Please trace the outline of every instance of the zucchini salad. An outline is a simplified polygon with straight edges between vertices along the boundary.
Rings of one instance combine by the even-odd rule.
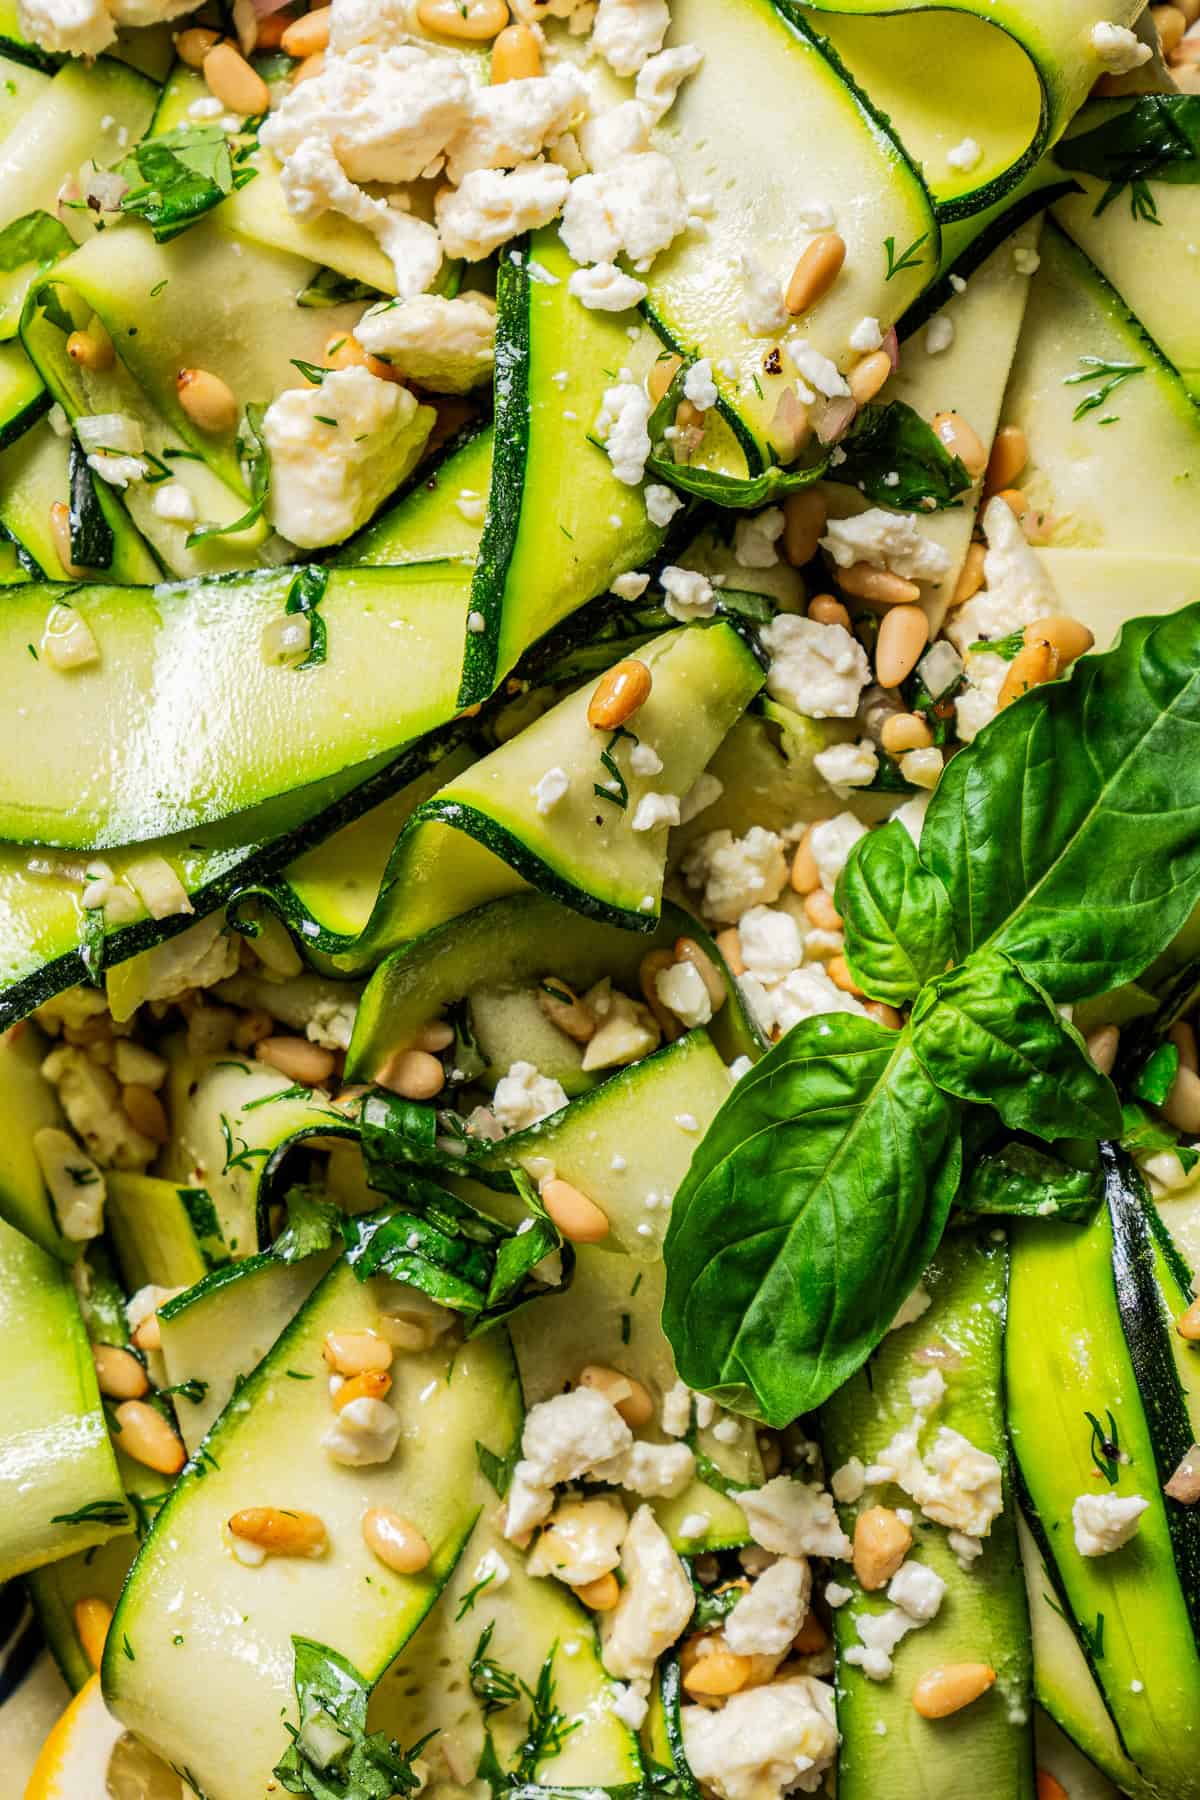
[[[1200,0],[207,0],[0,0],[0,1800],[1200,1800]]]

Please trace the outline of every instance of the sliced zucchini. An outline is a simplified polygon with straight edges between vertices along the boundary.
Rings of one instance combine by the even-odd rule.
[[[334,554],[333,562],[354,567],[399,564],[460,557],[473,560],[478,552],[484,509],[491,482],[494,434],[490,424],[474,431],[440,460],[419,470],[410,491]]]
[[[114,1610],[139,1545],[167,1491],[166,1480],[126,1458],[118,1459],[127,1500],[139,1522],[136,1533],[130,1521],[122,1534],[103,1544],[56,1559],[26,1573],[25,1583],[46,1643],[68,1686],[76,1693],[93,1675],[93,1666],[78,1633],[74,1613],[78,1602],[97,1598]]]
[[[40,1065],[50,1046],[42,1034],[31,1022],[21,1032],[0,1034],[0,1206],[0,1217],[61,1262],[69,1263],[77,1257],[81,1246],[62,1237],[33,1147],[33,1136],[41,1129],[63,1127],[64,1121],[54,1088],[40,1075]]]
[[[1007,1800],[1029,1800],[1034,1791],[1031,1714],[1031,1658],[1028,1616],[1017,1542],[1014,1495],[1006,1480],[1003,1509],[971,1570],[960,1569],[942,1527],[919,1519],[916,1534],[919,1561],[936,1571],[948,1588],[936,1618],[904,1638],[894,1652],[895,1673],[880,1683],[845,1661],[845,1651],[860,1640],[854,1619],[886,1609],[886,1597],[861,1592],[833,1615],[840,1658],[838,1720],[842,1738],[837,1787],[842,1800],[929,1800],[964,1787]],[[827,1456],[835,1468],[853,1455],[868,1463],[913,1419],[909,1383],[920,1368],[912,1353],[925,1345],[946,1346],[951,1353],[938,1363],[948,1388],[936,1424],[958,1431],[978,1448],[1007,1463],[1001,1382],[1007,1248],[990,1234],[968,1229],[947,1239],[924,1281],[933,1302],[919,1320],[888,1335],[864,1370],[822,1407],[821,1420]],[[912,1705],[912,1684],[928,1668],[966,1660],[987,1662],[998,1674],[993,1690],[951,1719],[929,1723]],[[852,1534],[858,1507],[843,1508],[843,1527]],[[863,1509],[877,1500],[872,1489],[861,1502]],[[878,1502],[891,1505],[896,1497],[889,1489]]]
[[[294,1716],[292,1636],[296,1633],[334,1647],[371,1683],[380,1677],[424,1618],[452,1572],[479,1513],[475,1439],[508,1448],[521,1425],[513,1358],[503,1332],[396,1359],[391,1400],[402,1420],[400,1445],[390,1463],[354,1468],[332,1462],[320,1443],[333,1418],[321,1349],[327,1332],[372,1328],[379,1317],[380,1298],[342,1263],[335,1265],[217,1421],[162,1509],[125,1586],[108,1642],[103,1671],[106,1701],[120,1720],[174,1764],[210,1800],[242,1800],[262,1792],[288,1742],[285,1721]],[[239,1509],[265,1505],[305,1509],[323,1519],[331,1548],[320,1559],[269,1559],[258,1568],[245,1567],[225,1546],[224,1524]],[[414,1522],[434,1551],[428,1567],[417,1575],[394,1575],[375,1559],[362,1538],[362,1513],[380,1505]]]
[[[105,169],[118,160],[125,145],[140,138],[151,120],[158,94],[154,82],[129,66],[105,57],[86,67],[81,62],[69,62],[56,73],[0,146],[0,180],[5,222],[38,210],[55,214],[58,192],[65,179],[75,177],[86,162]],[[67,213],[79,236],[90,230],[91,215],[86,208]]]
[[[1200,555],[1157,555],[1144,552],[1070,549],[1048,546],[1038,552],[1053,582],[1064,611],[1090,627],[1101,650],[1111,647],[1126,619],[1135,616],[1170,614],[1200,597]]]
[[[180,1185],[156,1177],[112,1172],[107,1178],[106,1223],[126,1289],[133,1292],[146,1285],[189,1288],[207,1274],[215,1262],[229,1258],[216,1210],[207,1188]]]
[[[0,456],[0,525],[34,565],[53,581],[71,579],[59,557],[51,522],[51,509],[56,503],[71,504],[70,439],[57,435],[48,420],[39,420]],[[123,583],[152,583],[160,577],[160,566],[132,524],[112,489],[97,480],[92,482],[92,495],[113,538],[111,561],[105,571],[106,578]]]
[[[2,343],[0,347],[0,451],[15,442],[49,409],[51,399],[38,372],[19,343]]]
[[[18,121],[25,115],[48,86],[51,78],[49,74],[8,55],[0,54],[0,141],[6,139]]]

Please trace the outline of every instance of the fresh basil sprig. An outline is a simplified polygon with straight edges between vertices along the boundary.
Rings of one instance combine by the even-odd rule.
[[[1101,122],[1056,145],[1053,159],[1062,169],[1089,174],[1108,183],[1094,210],[1099,215],[1129,187],[1132,216],[1144,222],[1158,223],[1157,206],[1147,184],[1150,179],[1176,184],[1200,183],[1200,97],[1180,94],[1143,95],[1126,107],[1105,104],[1089,109],[1084,118],[1099,112]]]
[[[406,1750],[382,1732],[367,1733],[367,1715],[371,1686],[346,1659],[330,1647],[302,1637],[293,1637],[295,1685],[299,1709],[300,1728],[286,1724],[292,1743],[272,1773],[288,1793],[314,1800],[387,1800],[416,1793],[421,1779],[412,1765],[422,1745]]]
[[[855,980],[874,998],[897,1007],[914,999],[927,982],[947,969],[953,948],[953,926],[949,899],[939,879],[923,866],[910,834],[895,820],[862,839],[844,871],[838,890],[838,905],[846,925],[846,957]]]
[[[143,219],[150,227],[157,242],[164,243],[182,233],[234,191],[253,179],[258,172],[245,161],[255,142],[233,149],[221,125],[186,125],[140,142],[118,166],[118,171],[131,185],[120,201],[121,210]]]

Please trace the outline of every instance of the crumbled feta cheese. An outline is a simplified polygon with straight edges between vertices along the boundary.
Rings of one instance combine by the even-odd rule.
[[[881,348],[884,335],[878,319],[872,316],[866,316],[860,320],[851,333],[848,340],[851,348],[863,353],[868,353]]]
[[[684,44],[663,50],[646,61],[638,73],[635,86],[636,99],[648,109],[653,123],[661,120],[673,105],[683,82],[698,70],[703,61],[703,53],[697,46]]]
[[[83,1242],[99,1236],[103,1232],[106,1185],[98,1166],[68,1132],[52,1127],[45,1127],[33,1133],[32,1148],[52,1202],[59,1229],[63,1237],[72,1242]]]
[[[655,989],[661,1001],[689,1030],[707,1024],[713,1015],[712,1003],[706,986],[696,967],[691,962],[677,962],[658,972],[655,978]]]
[[[865,1009],[859,1000],[836,986],[823,968],[815,964],[809,964],[791,972],[768,990],[751,975],[739,977],[739,987],[761,1028],[769,1035],[782,1035],[804,1019],[834,1012],[844,1012],[862,1015]]]
[[[838,1523],[831,1494],[815,1484],[806,1484],[781,1474],[760,1488],[739,1492],[738,1499],[755,1543],[764,1549],[792,1557],[811,1555],[847,1558],[851,1555],[851,1544]]]
[[[649,1708],[649,1686],[646,1681],[630,1684],[615,1684],[612,1693],[611,1711],[631,1730],[638,1731],[644,1722]]]
[[[664,607],[669,616],[684,623],[712,616],[716,609],[716,593],[712,582],[701,571],[671,566],[662,569],[659,579],[665,594]]]
[[[865,1490],[864,1465],[858,1457],[852,1456],[830,1476],[830,1489],[836,1501],[840,1504],[852,1504],[859,1499]]]
[[[622,1547],[621,1568],[623,1583],[617,1607],[600,1617],[603,1661],[608,1673],[626,1680],[651,1680],[657,1658],[673,1645],[688,1624],[694,1605],[694,1593],[687,1573],[648,1506],[640,1506],[631,1519]]]
[[[110,454],[100,451],[89,454],[86,459],[89,468],[109,485],[124,489],[133,483],[143,480],[147,471],[145,463],[136,456]]]
[[[645,488],[644,494],[647,516],[651,524],[661,529],[669,525],[677,512],[682,508],[683,502],[673,490],[663,484],[653,483]],[[642,586],[637,593],[643,592],[649,578],[634,577],[631,579],[642,580]],[[614,582],[612,591],[619,591]],[[627,596],[635,599],[639,595]]]
[[[584,1500],[564,1501],[558,1505],[527,1558],[527,1571],[534,1576],[555,1576],[569,1586],[580,1587],[598,1579],[618,1565],[628,1522],[624,1507],[615,1498],[598,1497]]]
[[[725,790],[721,779],[704,770],[680,799],[680,824],[686,824],[716,802]]]
[[[498,1082],[493,1096],[492,1111],[496,1120],[506,1132],[524,1130],[539,1122],[567,1104],[567,1096],[558,1081],[542,1075],[531,1062],[518,1060]]]
[[[858,741],[835,744],[815,754],[813,760],[815,769],[833,789],[844,797],[846,791],[852,788],[869,786],[878,772],[879,762],[875,745],[868,737]]]
[[[158,1153],[158,1147],[147,1137],[137,1131],[121,1107],[119,1086],[109,1071],[92,1061],[84,1050],[68,1044],[58,1044],[41,1063],[41,1074],[56,1088],[59,1101],[72,1131],[100,1167],[127,1170],[143,1170]]]
[[[946,160],[951,167],[964,172],[969,172],[976,168],[983,156],[982,148],[974,138],[966,136],[947,152]]]
[[[984,562],[984,589],[950,614],[945,635],[965,659],[968,676],[971,671],[970,643],[999,638],[1059,610],[1058,596],[1043,563],[1026,539],[1016,516],[1003,500],[994,496],[983,511],[983,527],[988,544]]]
[[[893,1673],[892,1653],[902,1638],[917,1627],[919,1622],[896,1606],[878,1614],[865,1613],[853,1615],[860,1642],[843,1651],[844,1660],[850,1665],[860,1667],[870,1679],[883,1681]]]
[[[463,393],[491,379],[495,344],[495,301],[488,295],[472,292],[449,299],[439,295],[418,295],[397,303],[388,303],[370,308],[355,326],[355,336],[368,352],[385,357],[399,374],[439,393]]]
[[[435,212],[445,254],[471,261],[481,260],[511,238],[548,224],[560,212],[572,186],[566,171],[553,163],[529,162],[508,171],[481,169],[470,172],[457,189],[443,188],[435,198]]]
[[[915,845],[919,847],[922,827],[931,796],[929,791],[915,795],[900,806],[889,816],[902,824]]]
[[[676,1442],[664,1445],[635,1440],[627,1449],[603,1462],[597,1462],[590,1473],[590,1478],[619,1486],[644,1498],[664,1498],[676,1496],[689,1485],[695,1474],[695,1455],[687,1445]]]
[[[781,840],[775,833],[755,825],[743,837],[735,839],[731,831],[724,829],[706,834],[692,847],[682,865],[684,878],[691,887],[703,890],[703,909],[709,916],[724,923],[735,922],[751,907],[776,901],[788,882],[788,867]]]
[[[611,979],[606,978],[584,994],[584,1004],[600,1023],[584,1050],[582,1065],[584,1072],[625,1065],[657,1049],[661,1036],[657,1024],[648,1008],[612,987]]]
[[[144,436],[141,422],[130,415],[117,412],[79,416],[75,422],[75,433],[84,452],[107,452],[116,457],[125,456],[138,457],[144,448]]]
[[[297,139],[294,148],[286,152],[280,174],[280,185],[288,210],[303,221],[313,221],[330,211],[339,213],[373,233],[392,263],[398,294],[405,298],[423,292],[434,281],[442,264],[442,248],[437,229],[426,221],[368,193],[348,176],[326,136],[314,135]],[[262,130],[264,139],[272,121],[282,114],[273,112]],[[293,95],[313,86],[311,80],[292,90]]]
[[[937,639],[917,664],[917,673],[934,699],[938,699],[958,682],[962,674],[963,661],[956,649],[946,639]]]
[[[549,1488],[576,1479],[630,1448],[633,1441],[630,1429],[610,1401],[595,1388],[578,1387],[535,1405],[527,1414],[522,1435],[522,1467],[527,1482]]]
[[[587,104],[581,76],[570,65],[559,65],[545,75],[486,85],[471,90],[470,115],[450,141],[446,153],[446,174],[458,186],[470,172],[482,169],[501,169],[532,162],[548,143],[567,131]]]
[[[158,517],[171,522],[189,524],[195,521],[197,515],[195,501],[187,488],[180,482],[169,482],[156,488],[153,503],[153,510]]]
[[[605,390],[600,413],[596,421],[596,433],[603,441],[616,479],[627,486],[637,486],[643,479],[646,461],[652,449],[647,427],[653,406],[642,385],[629,381],[621,381]]]
[[[509,1564],[496,1548],[490,1546],[479,1559],[475,1566],[472,1577],[474,1583],[486,1582],[493,1590],[502,1586],[510,1579],[511,1569]]]
[[[643,795],[638,802],[631,823],[634,832],[645,832],[680,824],[680,797],[671,794],[650,792]]]
[[[735,1605],[725,1621],[723,1631],[726,1643],[735,1654],[777,1656],[785,1654],[807,1615],[811,1593],[811,1572],[807,1558],[783,1556],[760,1575],[752,1587]]]
[[[941,1426],[929,1452],[923,1457],[917,1445],[925,1414],[919,1409],[912,1424],[898,1432],[866,1471],[865,1479],[871,1487],[893,1481],[914,1499],[928,1518],[977,1538],[988,1536],[993,1522],[1003,1509],[1001,1467],[992,1453],[979,1450],[957,1431]]]
[[[560,235],[570,255],[578,263],[614,262],[622,252],[637,266],[646,265],[688,227],[687,202],[676,169],[667,156],[654,150],[619,156],[606,167],[578,178],[571,186],[564,205]]]
[[[1141,42],[1133,31],[1124,26],[1102,21],[1093,26],[1090,36],[1091,45],[1108,72],[1115,75],[1125,74],[1141,66],[1151,58],[1152,51],[1150,46]]]
[[[629,753],[630,768],[634,774],[644,777],[649,777],[660,772],[664,766],[661,758],[650,744],[638,741]]]
[[[1034,275],[1040,267],[1040,256],[1037,251],[1029,247],[1019,245],[1013,248],[1012,258],[1014,269],[1018,274],[1028,277]]]
[[[50,53],[92,57],[98,56],[115,41],[116,31],[112,15],[103,0],[18,0],[17,20],[22,36]]]
[[[924,343],[927,354],[936,355],[945,352],[954,341],[955,331],[953,321],[944,314],[939,314],[930,323],[925,332]]]
[[[833,1689],[810,1676],[790,1678],[734,1693],[719,1710],[694,1705],[683,1709],[681,1719],[684,1748],[691,1771],[705,1790],[724,1800],[779,1800],[792,1791],[817,1792],[836,1756],[838,1737]]]
[[[398,1444],[402,1422],[399,1413],[385,1400],[365,1397],[351,1401],[340,1410],[335,1421],[321,1437],[322,1446],[333,1461],[345,1466],[359,1467],[389,1462]]]
[[[996,715],[999,709],[999,696],[1010,665],[1003,657],[989,653],[974,653],[967,656],[966,684],[954,700],[957,735],[965,742],[971,742]]]
[[[686,370],[683,389],[685,397],[702,413],[717,405],[718,391],[712,379],[712,364],[710,359],[702,358],[691,364]]]
[[[340,543],[369,518],[417,462],[436,417],[432,408],[420,406],[408,388],[378,379],[361,365],[328,372],[319,386],[288,389],[276,397],[263,416],[262,434],[272,459],[271,518],[278,532],[304,549]]]
[[[871,679],[870,665],[861,644],[840,624],[819,622],[796,613],[780,613],[760,633],[761,642],[771,658],[766,683],[769,696],[810,718],[852,718],[858,710],[860,695]]]
[[[564,798],[569,790],[570,782],[566,771],[557,765],[545,771],[531,790],[536,800],[536,808],[539,815],[546,815]]]
[[[742,286],[742,320],[750,334],[759,337],[774,337],[782,331],[790,319],[784,301],[782,284],[777,277],[765,269],[749,254],[741,253],[739,263]]]
[[[536,1480],[531,1465],[518,1461],[514,1468],[506,1498],[504,1520],[504,1535],[511,1541],[519,1543],[526,1541],[531,1531],[549,1517],[553,1509],[555,1497],[553,1489]]]
[[[930,1622],[938,1613],[946,1592],[946,1582],[930,1566],[916,1561],[909,1560],[904,1562],[890,1582],[887,1592],[890,1600],[912,1618],[922,1623]]]
[[[1149,1503],[1144,1497],[1085,1493],[1076,1498],[1072,1507],[1072,1518],[1075,1546],[1081,1556],[1096,1557],[1109,1554],[1124,1546],[1137,1532],[1142,1514],[1148,1509]]]
[[[864,561],[878,569],[886,569],[907,579],[918,581],[938,581],[948,572],[951,564],[949,555],[942,547],[923,535],[917,515],[909,513],[893,513],[880,508],[872,508],[852,517],[829,521],[826,535],[819,541],[837,566],[844,568]]]
[[[616,577],[610,585],[610,590],[619,598],[632,602],[640,598],[649,586],[649,576],[638,572],[627,572]],[[669,493],[670,490],[648,487],[645,492],[648,514],[650,514],[650,494]],[[657,524],[666,522],[651,516],[651,522]]]
[[[652,56],[661,49],[670,21],[667,0],[599,0],[591,41],[594,48],[618,76],[636,75]]]
[[[576,270],[568,281],[569,292],[591,311],[622,312],[636,306],[644,299],[648,290],[644,283],[625,273],[613,262],[600,262],[589,268]]]
[[[664,1396],[661,1413],[662,1430],[674,1439],[686,1437],[691,1425],[692,1399],[691,1391],[683,1381],[677,1380]]]
[[[764,982],[777,981],[801,965],[804,958],[803,941],[798,923],[790,913],[766,906],[753,906],[744,913],[737,924],[742,959],[746,969]]]
[[[799,375],[822,395],[832,398],[849,396],[851,390],[834,362],[818,350],[804,338],[797,335],[789,338],[786,344],[787,351]]]
[[[822,887],[832,894],[852,848],[866,833],[866,828],[851,812],[843,812],[832,819],[819,821],[811,828],[809,843],[818,871]]]
[[[739,518],[734,529],[734,554],[736,562],[743,568],[760,569],[773,567],[780,561],[776,547],[786,525],[781,507],[771,507],[757,514]]]
[[[838,1609],[846,1604],[853,1596],[853,1590],[839,1583],[831,1581],[826,1584],[824,1591],[824,1596],[827,1603],[832,1609]]]

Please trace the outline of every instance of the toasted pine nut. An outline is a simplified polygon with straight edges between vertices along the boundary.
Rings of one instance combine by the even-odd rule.
[[[420,0],[417,11],[419,21],[424,29],[455,38],[474,41],[493,39],[509,22],[509,11],[505,0]]]
[[[1013,486],[1027,465],[1029,452],[1026,434],[1019,426],[1005,425],[997,430],[988,459],[985,482],[985,496],[989,497]]]
[[[810,1610],[792,1643],[792,1650],[799,1654],[816,1654],[824,1648],[828,1641],[828,1634],[818,1615]]]
[[[946,1664],[928,1671],[918,1679],[913,1690],[913,1703],[920,1716],[931,1720],[948,1716],[962,1709],[982,1696],[996,1682],[996,1672],[989,1665],[978,1663]]]
[[[56,555],[66,575],[78,579],[86,574],[85,568],[71,561],[71,546],[69,509],[65,501],[53,502],[50,509],[49,525]]]
[[[972,542],[968,547],[955,589],[949,603],[952,608],[962,605],[980,591],[983,585],[986,548],[982,543]]]
[[[824,624],[839,624],[845,629],[850,630],[850,616],[845,606],[833,596],[829,594],[821,594],[814,597],[808,604],[807,611],[809,618]]]
[[[356,1376],[368,1371],[384,1371],[390,1368],[393,1360],[392,1346],[385,1338],[371,1330],[355,1332],[331,1332],[326,1335],[322,1351],[323,1358],[331,1369],[344,1376]]]
[[[115,356],[112,340],[102,322],[97,316],[93,316],[86,329],[72,331],[68,336],[66,346],[68,356],[75,364],[92,372],[103,372],[113,367]]]
[[[440,1092],[445,1083],[445,1072],[441,1063],[434,1055],[422,1050],[410,1049],[394,1053],[376,1075],[378,1085],[385,1087],[407,1099],[418,1100],[430,1099]]]
[[[891,1508],[875,1506],[862,1511],[856,1522],[854,1533],[853,1565],[861,1585],[868,1591],[876,1591],[886,1586],[903,1562],[913,1542],[912,1532]]]
[[[237,418],[237,403],[233,392],[219,376],[202,369],[181,369],[176,376],[176,391],[183,410],[198,428],[209,433],[226,433],[234,428]]]
[[[820,874],[811,845],[812,824],[801,837],[794,854],[790,874],[790,882],[794,891],[803,895],[811,893],[821,885]],[[825,821],[813,821],[820,824]]]
[[[1048,641],[1042,639],[1025,645],[1012,660],[999,693],[998,708],[1002,710],[1035,686],[1051,681],[1057,676],[1059,667],[1057,652]]]
[[[540,1012],[558,1029],[577,1043],[587,1043],[595,1034],[598,1025],[593,1014],[564,982],[546,979],[540,984],[537,997]]]
[[[783,504],[785,523],[780,542],[786,560],[794,567],[800,567],[808,563],[816,555],[820,537],[824,534],[828,519],[828,505],[824,493],[815,488],[807,488],[788,495]]]
[[[209,28],[191,27],[176,34],[174,41],[178,57],[189,67],[198,70],[202,67],[205,56],[220,40],[220,33]]]
[[[978,434],[965,418],[954,410],[936,413],[932,420],[932,429],[950,453],[962,461],[973,481],[978,481],[988,466],[988,453]]]
[[[1176,1322],[1176,1331],[1181,1337],[1190,1342],[1200,1341],[1200,1299],[1192,1302],[1178,1318]]]
[[[574,1243],[598,1243],[609,1234],[609,1220],[603,1210],[571,1183],[556,1177],[545,1182],[541,1188],[541,1199],[550,1218],[565,1238]]]
[[[646,378],[647,394],[655,406],[660,402],[683,365],[683,359],[675,354],[663,354],[653,364]]]
[[[1097,1069],[1103,1074],[1111,1073],[1116,1057],[1120,1036],[1119,1029],[1114,1025],[1110,1024],[1099,1028],[1088,1035],[1085,1040],[1088,1055]]]
[[[1183,13],[1176,6],[1169,4],[1157,4],[1150,7],[1151,16],[1156,26],[1164,55],[1169,55],[1178,45],[1187,27],[1187,22]]]
[[[800,315],[810,310],[829,289],[842,269],[846,254],[846,242],[836,231],[824,231],[815,236],[798,259],[787,285],[784,298],[787,311],[793,315]]]
[[[654,1413],[654,1404],[649,1392],[639,1380],[616,1369],[603,1365],[587,1365],[580,1372],[577,1385],[596,1390],[610,1399],[615,1409],[632,1430],[640,1429],[649,1423]]]
[[[804,902],[805,915],[814,928],[827,931],[837,931],[842,929],[843,921],[831,896],[822,888],[817,888],[807,895]]]
[[[1049,642],[1057,653],[1060,671],[1091,649],[1095,641],[1094,633],[1081,622],[1063,615],[1052,615],[1034,622],[1025,628],[1024,635],[1026,645],[1041,641]]]
[[[750,1657],[737,1654],[718,1642],[707,1654],[699,1656],[682,1678],[682,1683],[687,1692],[695,1696],[720,1697],[738,1692],[747,1684],[753,1667]]]
[[[280,40],[280,46],[286,54],[299,61],[325,50],[329,44],[332,6],[323,6],[299,17],[286,26]]]
[[[322,1555],[328,1544],[327,1532],[323,1521],[313,1513],[267,1506],[239,1510],[228,1520],[228,1529],[235,1536],[258,1547],[270,1555],[308,1557]]]
[[[297,64],[292,73],[290,84],[293,88],[322,73],[325,62],[325,52],[321,51],[307,57]]]
[[[846,378],[854,400],[862,407],[880,392],[892,373],[891,359],[885,350],[877,350],[862,357],[850,371]]]
[[[746,972],[741,949],[740,937],[736,928],[731,926],[718,933],[715,942],[731,974],[736,977]]]
[[[143,1351],[160,1350],[162,1346],[159,1310],[170,1299],[185,1291],[182,1287],[157,1289],[159,1297],[154,1308],[143,1317],[131,1334],[131,1340],[136,1347]]]
[[[867,562],[859,562],[836,571],[836,582],[847,594],[889,606],[912,604],[920,599],[920,589],[917,584],[896,575],[889,571],[877,569]]]
[[[1019,522],[1023,522],[1029,510],[1029,501],[1021,488],[1007,487],[998,491],[994,497],[1000,499],[1007,505]]]
[[[170,1135],[170,1128],[163,1103],[152,1089],[140,1083],[132,1083],[124,1086],[121,1091],[121,1103],[124,1111],[137,1131],[155,1143],[161,1144],[166,1143]]]
[[[714,1012],[719,1010],[726,1000],[726,990],[723,978],[709,956],[692,937],[680,936],[674,946],[674,957],[676,962],[686,962],[691,964],[701,976]]]
[[[1181,1064],[1162,1108],[1163,1115],[1169,1122],[1190,1136],[1200,1132],[1200,1075]]]
[[[674,418],[675,429],[680,433],[703,433],[707,415],[690,400],[684,397],[677,405]]]
[[[311,1086],[327,1081],[333,1074],[337,1065],[333,1052],[304,1038],[288,1036],[270,1036],[259,1041],[255,1047],[256,1059],[277,1070],[294,1082]]]
[[[864,1002],[864,1011],[879,1024],[888,1029],[899,1030],[903,1022],[900,1013],[889,1004],[873,1000]]]
[[[234,1029],[233,1040],[235,1047],[241,1050],[250,1050],[259,1042],[273,1034],[274,1022],[269,1013],[261,1009],[254,1009],[243,1014]]]
[[[491,80],[493,85],[502,84],[515,79],[535,78],[541,75],[543,66],[540,46],[537,36],[526,24],[514,24],[503,29],[494,41],[491,59]]]
[[[361,1529],[364,1542],[380,1562],[395,1572],[409,1574],[418,1572],[429,1564],[432,1554],[431,1548],[424,1536],[411,1522],[395,1512],[380,1508],[370,1508],[363,1516]]]
[[[121,1449],[135,1460],[165,1475],[176,1475],[187,1460],[183,1444],[167,1422],[153,1406],[142,1400],[132,1399],[120,1404],[115,1411],[115,1419],[119,1429],[119,1444]]]
[[[326,343],[324,352],[327,365],[338,370],[354,366],[363,366],[379,378],[398,383],[401,379],[393,365],[378,357],[367,352],[354,334],[349,332],[334,334]]]
[[[99,1670],[108,1633],[113,1617],[113,1610],[105,1600],[97,1596],[83,1597],[75,1603],[73,1610],[73,1620],[76,1632],[88,1661],[94,1670]]]
[[[1050,1772],[1039,1768],[1036,1772],[1036,1800],[1070,1800],[1066,1790]],[[1173,8],[1165,8],[1164,10],[1176,10]]]
[[[921,715],[912,713],[896,713],[884,721],[880,735],[883,748],[891,755],[897,756],[911,750],[929,747],[933,741],[932,732],[927,722]]]
[[[617,1606],[620,1596],[620,1587],[614,1574],[610,1571],[590,1582],[574,1588],[575,1594],[582,1604],[594,1612],[610,1612]]]
[[[841,955],[834,955],[826,965],[827,974],[836,986],[858,998],[865,998],[864,990],[855,982],[845,958]]]
[[[439,1053],[449,1048],[456,1038],[453,1026],[446,1021],[434,1020],[422,1028],[415,1042],[415,1048],[431,1053]]]
[[[607,671],[593,693],[586,712],[589,725],[597,729],[612,730],[624,724],[646,701],[652,689],[652,676],[646,664],[636,659],[626,659]]]
[[[288,12],[279,12],[258,19],[254,49],[258,52],[273,51],[281,48],[283,35],[293,21]]]
[[[202,64],[203,76],[210,91],[230,112],[243,116],[257,115],[269,110],[270,96],[266,84],[233,44],[226,40],[216,43],[205,55]]]
[[[669,950],[659,949],[647,953],[641,960],[639,967],[639,983],[643,998],[653,1015],[666,1041],[673,1041],[681,1035],[683,1028],[679,1020],[666,1008],[657,992],[657,975],[674,964],[675,958]]]
[[[362,1399],[384,1400],[392,1387],[392,1376],[381,1369],[371,1369],[346,1379],[331,1395],[331,1402],[335,1412],[340,1412],[354,1401]]]
[[[897,605],[885,613],[879,627],[875,654],[876,678],[881,687],[896,688],[912,671],[924,650],[929,638],[929,622],[924,612],[919,606]]]
[[[1179,1053],[1180,1065],[1195,1072],[1200,1069],[1197,1052],[1197,1039],[1195,1030],[1187,1021],[1179,1020],[1169,1029],[1168,1038],[1176,1047]]]
[[[148,1377],[142,1362],[131,1352],[123,1347],[107,1344],[92,1344],[92,1355],[100,1392],[107,1397],[120,1400],[141,1398],[149,1389]]]

